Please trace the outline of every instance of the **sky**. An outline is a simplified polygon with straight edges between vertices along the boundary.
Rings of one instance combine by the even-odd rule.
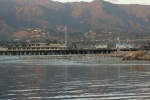
[[[105,0],[103,1],[108,1],[113,3],[122,4],[144,4],[145,5],[150,4],[150,0]],[[79,2],[81,1],[90,2],[94,0],[53,0],[53,1],[66,2],[71,2],[78,1]]]

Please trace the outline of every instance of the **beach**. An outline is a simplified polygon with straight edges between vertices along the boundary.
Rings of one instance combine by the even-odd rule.
[[[122,59],[124,58],[120,57],[111,57],[113,56],[106,54],[107,55],[102,54],[104,55],[86,55],[81,57],[75,58],[73,58],[73,60],[79,63],[92,63],[90,64],[94,63],[97,64],[95,63],[100,64],[150,64],[150,61],[146,60],[129,60],[123,61]]]
[[[47,60],[51,62],[55,62],[57,63],[62,62],[66,63],[64,62],[69,62],[85,64],[110,64],[108,65],[115,64],[140,64],[144,65],[144,64],[148,65],[150,64],[150,60],[144,59],[142,57],[148,57],[149,55],[149,53],[147,53],[141,57],[141,56],[139,57],[135,56],[136,53],[134,52],[114,52],[116,53],[108,54],[87,54],[77,55],[79,54],[75,55],[41,55],[25,56],[20,56],[19,59],[22,60],[26,61],[26,60],[30,61],[35,60],[37,61],[44,60],[42,61]],[[136,57],[135,58],[135,59],[124,60],[124,57],[129,57],[126,55],[129,55],[128,53],[130,53],[130,56]]]

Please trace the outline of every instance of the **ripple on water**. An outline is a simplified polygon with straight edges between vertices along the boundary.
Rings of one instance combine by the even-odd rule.
[[[112,100],[116,99],[120,100],[124,99],[131,100],[143,100],[148,99],[150,100],[150,79],[149,81],[150,73],[150,69],[148,66],[144,66],[136,68],[136,66],[135,65],[133,69],[132,66],[110,66],[105,65],[105,66],[100,65],[84,66],[80,66],[76,65],[72,66],[73,65],[63,66],[65,65],[58,66],[54,66],[50,64],[52,63],[48,61],[49,65],[30,65],[31,66],[22,64],[16,65],[11,64],[12,66],[8,68],[7,65],[1,66],[0,69],[1,70],[0,75],[0,100],[51,100],[106,100]],[[41,61],[37,62],[40,63]]]

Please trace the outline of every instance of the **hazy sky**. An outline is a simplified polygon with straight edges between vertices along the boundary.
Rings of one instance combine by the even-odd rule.
[[[114,3],[125,4],[150,4],[150,0],[106,0],[104,1],[109,1]],[[53,0],[53,1],[66,2],[80,1],[83,1],[90,2],[94,0]]]

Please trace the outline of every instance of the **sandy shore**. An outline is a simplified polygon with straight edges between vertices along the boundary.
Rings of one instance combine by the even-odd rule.
[[[91,63],[98,64],[150,64],[150,61],[144,60],[133,60],[123,61],[122,58],[116,57],[109,57],[108,55],[106,56],[102,55],[104,56],[98,56],[92,57],[94,56],[90,57],[89,56],[75,59],[73,60],[79,63],[90,63],[93,64]]]
[[[74,61],[78,63],[82,63],[95,64],[150,64],[150,61],[146,60],[130,60],[124,61],[123,62],[122,57],[114,57],[114,55],[112,54],[89,54],[87,55],[83,55],[73,56],[69,56],[71,57],[70,60],[73,61]]]
[[[114,57],[114,54],[88,54],[84,55],[70,55],[54,56],[49,55],[47,56],[40,56],[20,57],[20,59],[25,60],[37,60],[46,59],[51,61],[55,60],[55,61],[59,60],[58,61],[62,60],[63,62],[64,60],[69,62],[72,61],[78,63],[94,64],[150,64],[150,61],[146,60],[130,60],[124,61],[123,62],[122,57]]]
[[[105,58],[101,58],[99,59],[101,64],[150,64],[150,61],[144,60],[139,60],[141,61],[135,60],[122,61],[122,58],[113,57],[115,58],[113,58],[107,57]]]

